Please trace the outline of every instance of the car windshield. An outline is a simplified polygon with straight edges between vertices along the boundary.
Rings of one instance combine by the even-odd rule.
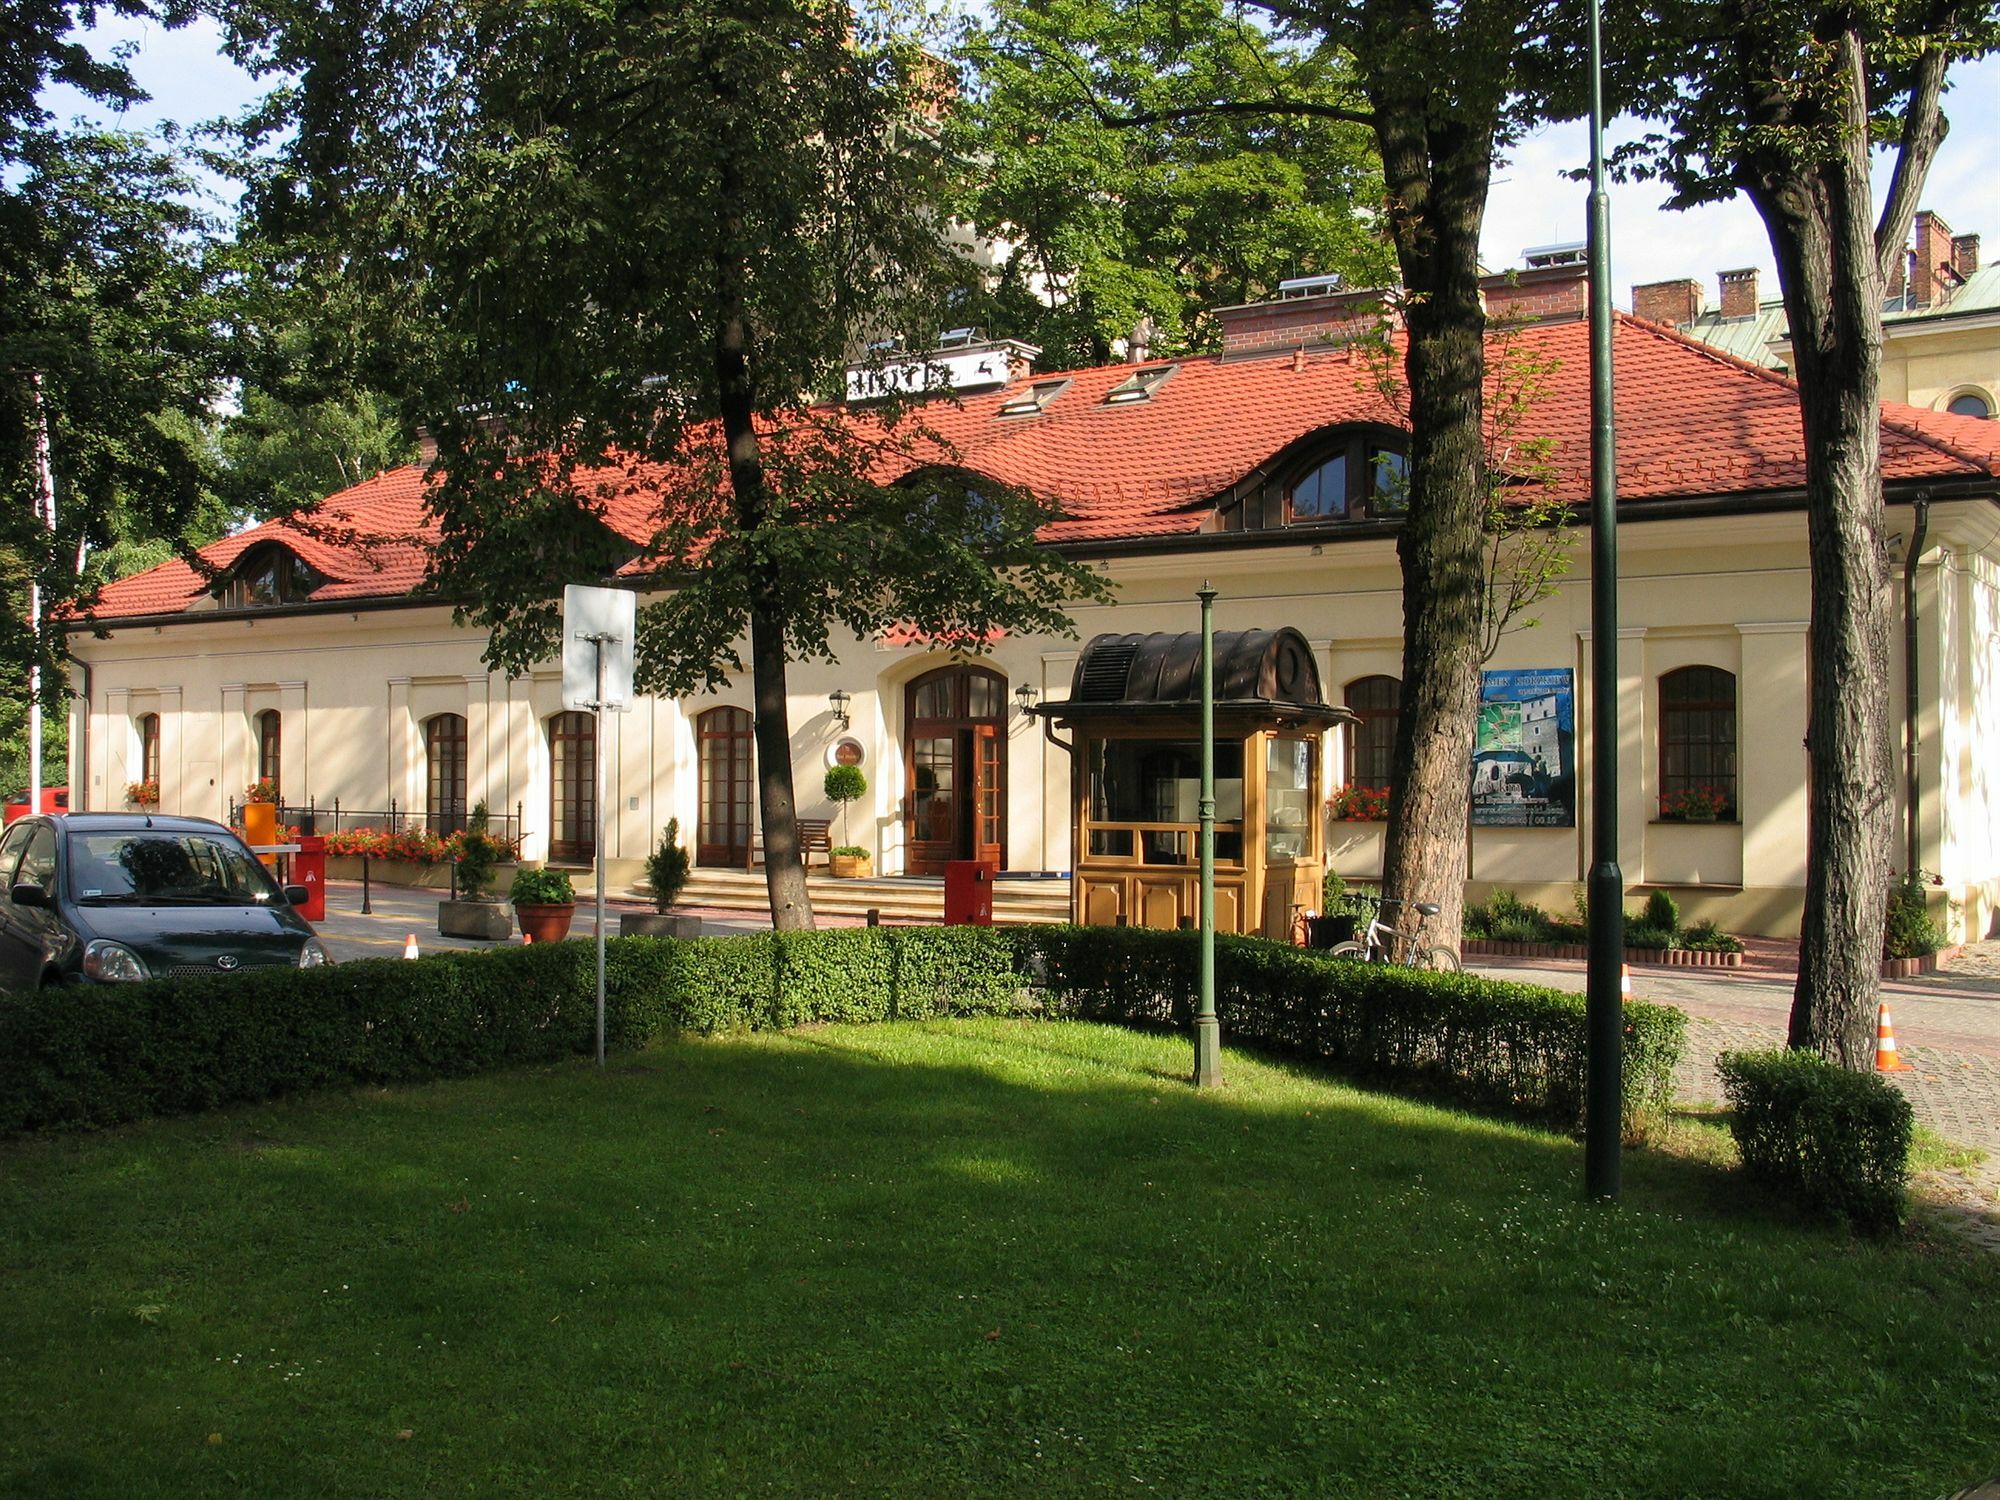
[[[234,840],[199,833],[149,831],[70,835],[68,880],[73,898],[87,904],[179,905],[272,905],[278,893],[264,868]]]

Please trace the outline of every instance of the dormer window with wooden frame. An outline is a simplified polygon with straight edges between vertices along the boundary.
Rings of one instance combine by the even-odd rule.
[[[1400,519],[1407,506],[1407,439],[1393,429],[1369,427],[1335,432],[1300,448],[1290,460],[1279,460],[1224,501],[1217,514],[1217,530],[1275,530],[1296,526]]]
[[[220,603],[224,609],[249,609],[270,608],[304,601],[327,580],[282,545],[268,544],[251,549],[238,561],[219,590]]]

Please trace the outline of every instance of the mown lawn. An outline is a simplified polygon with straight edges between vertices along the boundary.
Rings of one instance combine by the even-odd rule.
[[[0,1492],[9,1495],[977,1494],[1934,1496],[2000,1468],[2000,1277],[1991,1258],[1919,1243],[1878,1247],[1782,1215],[1700,1162],[1635,1155],[1619,1209],[1579,1204],[1580,1153],[1569,1141],[1363,1093],[1232,1053],[1224,1092],[1197,1097],[1181,1083],[1186,1043],[1075,1024],[989,1022],[891,1026],[675,1042],[597,1072],[586,1063],[418,1088],[331,1095],[121,1131],[0,1146]]]

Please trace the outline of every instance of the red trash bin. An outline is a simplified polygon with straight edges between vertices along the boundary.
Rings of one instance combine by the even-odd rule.
[[[297,840],[298,848],[293,860],[293,883],[304,887],[309,893],[308,899],[295,910],[309,922],[317,923],[325,919],[326,840],[324,836],[300,835]]]
[[[998,867],[995,863],[973,860],[947,861],[945,871],[944,922],[949,925],[991,925],[993,917],[993,883]]]

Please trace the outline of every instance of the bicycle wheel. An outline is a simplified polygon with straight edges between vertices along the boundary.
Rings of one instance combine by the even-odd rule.
[[[1350,940],[1336,945],[1327,951],[1327,957],[1361,961],[1365,959],[1365,954],[1362,946],[1359,942]]]
[[[1449,947],[1437,946],[1422,951],[1417,956],[1414,967],[1439,972],[1461,972],[1462,966],[1459,954]]]

